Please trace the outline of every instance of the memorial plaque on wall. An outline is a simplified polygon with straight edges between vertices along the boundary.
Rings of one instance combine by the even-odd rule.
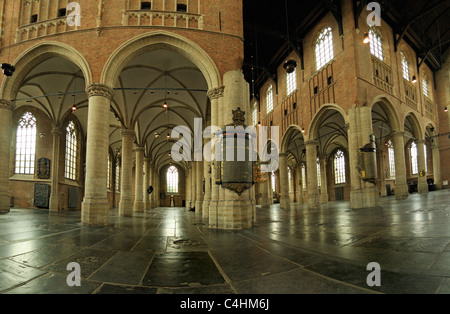
[[[38,207],[39,208],[48,208],[49,206],[50,189],[50,185],[38,183],[35,183],[34,194],[34,206]]]
[[[78,192],[78,188],[69,187],[68,190],[68,208],[73,209],[78,207],[78,199],[79,197]]]
[[[39,179],[49,179],[50,177],[50,160],[47,158],[39,158],[37,162],[37,175]]]

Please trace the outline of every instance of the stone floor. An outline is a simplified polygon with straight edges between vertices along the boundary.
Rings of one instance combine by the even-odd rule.
[[[130,218],[119,217],[116,210],[111,211],[111,224],[106,227],[83,226],[80,222],[80,212],[66,212],[51,214],[43,210],[12,209],[9,214],[0,215],[0,293],[11,294],[268,294],[364,294],[368,293],[439,294],[450,294],[450,190],[429,193],[425,196],[414,194],[404,201],[396,201],[393,197],[383,198],[379,207],[361,210],[350,210],[348,202],[335,202],[322,206],[322,210],[308,210],[306,205],[293,205],[290,211],[281,210],[277,204],[268,209],[257,208],[257,226],[249,230],[229,231],[209,229],[195,213],[176,208],[158,208]],[[381,268],[381,287],[368,287],[366,280],[370,273],[366,268],[369,262],[377,262]],[[69,287],[66,280],[70,272],[66,266],[75,261],[81,266],[81,287]]]

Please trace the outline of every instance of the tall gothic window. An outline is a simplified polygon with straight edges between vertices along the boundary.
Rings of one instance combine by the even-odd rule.
[[[177,194],[178,192],[178,188],[179,176],[178,169],[174,166],[170,166],[167,171],[167,177],[166,175],[167,183],[167,193],[173,194]]]
[[[407,61],[406,57],[402,51],[401,55],[401,59],[403,74],[404,79],[408,81],[410,80],[409,67],[408,61]]]
[[[396,174],[395,167],[395,153],[393,144],[391,140],[390,139],[387,146],[388,148],[388,154],[389,164],[390,176],[391,178],[395,178]]]
[[[346,182],[345,167],[345,158],[344,154],[342,150],[338,150],[334,156],[335,184],[342,184]]]
[[[36,119],[30,112],[26,112],[20,119],[18,125],[16,139],[15,171],[15,173],[20,174],[34,174],[35,168],[36,140],[37,129],[36,124]]]
[[[370,49],[371,54],[376,57],[382,61],[384,60],[383,54],[382,41],[381,36],[378,31],[377,31],[373,28],[372,27],[369,31],[369,35]]]
[[[271,112],[273,109],[273,89],[272,85],[270,85],[266,93],[266,103],[267,113]]]
[[[315,48],[316,70],[320,70],[320,69],[334,58],[332,31],[331,26],[322,30],[318,37],[316,41]]]
[[[271,175],[271,179],[272,189],[274,193],[276,190],[275,186],[276,182],[275,174],[273,171]]]
[[[256,125],[258,122],[258,113],[257,104],[256,102],[253,106],[252,113],[252,122],[253,126],[257,126]]]
[[[423,79],[423,93],[426,98],[429,98],[429,88],[427,79]]]
[[[70,121],[66,129],[66,143],[65,166],[65,178],[72,180],[76,180],[77,164],[78,145],[77,142],[77,131],[73,122],[74,121]]]
[[[295,91],[297,83],[296,78],[296,73],[295,69],[292,73],[288,73],[286,74],[287,88],[287,95],[289,95],[291,94]]]
[[[118,159],[116,160],[115,171],[115,189],[116,191],[120,191],[120,159]]]
[[[303,190],[306,190],[306,166],[304,162],[302,165],[302,186]]]
[[[413,175],[418,174],[418,155],[417,146],[416,142],[412,142],[411,147],[411,152],[410,150],[411,156],[411,165],[412,173]]]
[[[288,167],[288,182],[289,192],[292,192],[292,176],[291,169],[292,168]]]
[[[321,159],[317,158],[317,177],[318,187],[321,187],[321,173],[320,164],[320,160]]]

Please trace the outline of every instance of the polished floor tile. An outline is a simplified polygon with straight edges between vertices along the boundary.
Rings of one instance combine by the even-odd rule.
[[[257,294],[362,294],[370,293],[407,294],[450,294],[450,189],[422,195],[413,194],[406,200],[396,201],[394,197],[382,198],[379,207],[352,211],[348,202],[333,202],[311,211],[307,206],[293,203],[290,210],[283,210],[276,204],[267,209],[257,208],[257,225],[251,229],[231,231],[212,229],[200,215],[182,208],[159,208],[137,214],[133,217],[120,217],[117,209],[111,210],[110,225],[103,227],[93,227],[82,225],[80,211],[68,211],[57,213],[34,209],[12,209],[10,213],[0,216],[0,293],[9,294]],[[376,262],[380,265],[381,287],[367,286],[367,263]],[[80,265],[81,287],[69,287],[67,265],[74,262]]]

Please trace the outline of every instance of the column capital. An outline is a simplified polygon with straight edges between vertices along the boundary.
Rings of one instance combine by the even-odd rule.
[[[405,133],[404,131],[393,131],[391,136],[394,137],[404,137]]]
[[[222,98],[224,95],[224,91],[225,87],[223,86],[221,87],[215,88],[208,91],[207,94],[207,95],[210,99],[211,100]]]
[[[11,101],[9,101],[4,99],[0,99],[0,109],[4,109],[12,111],[15,109],[15,106],[13,102]]]
[[[113,89],[108,86],[103,84],[93,83],[86,88],[86,91],[88,95],[88,97],[99,96],[105,97],[109,99],[110,100],[112,100],[114,93]]]
[[[425,144],[425,140],[423,139],[418,139],[415,141],[416,143],[417,144],[419,145],[420,144]]]
[[[62,132],[59,127],[53,127],[52,131],[50,132],[54,135],[60,136],[62,133]]]
[[[124,136],[135,136],[135,132],[132,130],[126,129],[122,129],[121,131],[121,135]]]
[[[304,142],[305,146],[316,146],[318,145],[318,141],[314,140],[308,140],[310,141],[306,141]]]
[[[136,149],[135,147],[134,151],[139,152],[144,152],[145,151],[145,147],[141,146],[136,146]]]

